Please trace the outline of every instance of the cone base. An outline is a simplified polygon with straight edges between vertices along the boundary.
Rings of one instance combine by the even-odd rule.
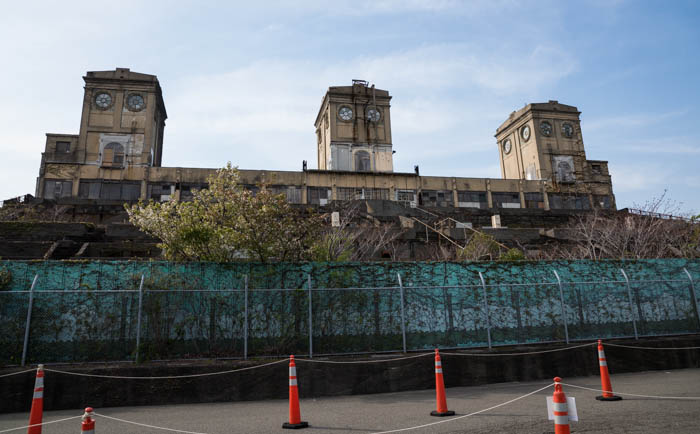
[[[309,426],[308,422],[302,421],[296,424],[292,424],[287,422],[283,423],[282,428],[287,429],[300,429],[309,427]]]
[[[595,399],[601,401],[617,401],[622,400],[622,397],[613,395],[615,396],[610,397],[600,396],[596,396]]]
[[[432,411],[430,414],[432,416],[440,417],[451,416],[455,415],[455,412],[449,410],[445,412]]]

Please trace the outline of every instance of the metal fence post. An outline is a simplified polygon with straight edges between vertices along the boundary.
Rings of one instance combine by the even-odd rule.
[[[25,366],[26,357],[28,346],[29,335],[31,319],[32,307],[33,309],[34,290],[38,280],[38,273],[36,273],[31,286],[26,320],[25,331],[23,346],[21,361],[21,366]]]
[[[311,276],[307,274],[308,292],[308,314],[309,344],[309,357],[312,358],[313,356],[313,335],[312,312],[312,291]]]
[[[248,300],[248,275],[245,275],[244,278],[244,352],[243,350],[244,356],[244,360],[248,359],[247,358],[248,352],[248,339],[249,323]]]
[[[557,280],[559,288],[560,296],[561,314],[564,326],[566,343],[569,344],[568,324],[567,319],[563,294],[563,289],[561,280],[556,270],[552,270]]]
[[[136,338],[135,361],[137,363],[139,362],[140,344],[141,325],[142,313],[143,291],[144,275],[142,275],[139,287],[139,297],[138,308],[137,321]]]
[[[625,269],[620,269],[621,272],[625,279],[628,293],[628,297],[630,309],[634,331],[635,339],[638,339],[638,333],[635,316],[634,309],[634,305],[633,303],[631,289],[628,277],[624,270]]]
[[[697,301],[693,279],[691,275],[685,267],[683,269],[687,276],[688,276],[690,283],[690,294],[692,301],[692,303],[697,322],[698,328],[699,330],[700,328],[700,317],[698,309]]]
[[[400,273],[397,273],[397,276],[400,289],[401,319],[402,340],[403,348],[403,352],[406,353],[407,351],[406,336],[405,319],[404,294],[404,290]]]
[[[489,311],[489,307],[487,297],[487,293],[485,281],[482,272],[479,272],[479,276],[481,281],[483,291],[484,305],[485,312],[486,318],[487,330],[488,348],[490,349],[492,348],[491,333],[491,327]]]

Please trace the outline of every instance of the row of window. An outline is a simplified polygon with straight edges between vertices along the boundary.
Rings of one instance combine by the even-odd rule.
[[[357,200],[393,200],[409,204],[430,207],[454,207],[452,190],[422,190],[419,195],[415,190],[395,190],[394,197],[390,198],[390,190],[383,188],[357,188],[337,187],[336,192],[336,201]],[[141,197],[141,182],[94,180],[81,180],[78,189],[78,197],[82,199],[93,199],[135,201]],[[208,188],[206,183],[149,183],[147,187],[147,198],[159,201],[167,201],[173,197],[176,190],[180,190],[180,200],[187,201],[192,199],[192,192],[197,189]],[[548,195],[550,209],[570,209],[587,210],[591,208],[588,194],[560,194],[552,193]],[[458,207],[488,209],[487,192],[457,191]],[[71,197],[72,189],[72,181],[64,180],[45,180],[44,198],[51,199]],[[520,194],[513,192],[492,192],[491,196],[494,208],[521,208]],[[332,199],[332,190],[327,187],[307,187],[307,204],[327,205]],[[273,194],[284,194],[288,202],[302,204],[302,186],[270,186]],[[524,193],[525,208],[534,209],[544,209],[544,194],[536,192]],[[610,209],[612,205],[610,195],[593,195],[594,207]],[[250,190],[257,191],[259,187],[255,185],[244,185]]]

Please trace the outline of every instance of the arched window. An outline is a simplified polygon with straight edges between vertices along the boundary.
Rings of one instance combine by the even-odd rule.
[[[370,154],[366,151],[359,151],[355,153],[355,170],[362,172],[367,172],[371,171]]]
[[[103,166],[123,166],[124,162],[124,146],[117,142],[111,142],[104,146],[102,162]]]

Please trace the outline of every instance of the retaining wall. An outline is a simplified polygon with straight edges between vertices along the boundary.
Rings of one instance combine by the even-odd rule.
[[[228,374],[185,379],[151,380],[130,380],[83,377],[45,372],[44,410],[74,409],[79,410],[87,406],[98,408],[121,406],[218,402],[270,399],[286,399],[288,392],[288,363],[285,361],[271,366]],[[434,357],[427,355],[423,357],[382,363],[330,364],[297,361],[300,398],[393,392],[434,388]],[[599,375],[597,348],[593,345],[564,351],[521,356],[475,357],[442,355],[446,387],[464,386],[511,381],[551,380],[555,375],[566,379],[575,376]],[[700,350],[645,350],[606,346],[605,350],[614,388],[616,373],[700,367]],[[147,376],[186,375],[227,370],[267,363],[271,360],[257,361],[215,361],[180,363],[152,363],[140,365],[104,365],[46,366],[62,370],[104,375]],[[29,412],[34,384],[34,373],[0,378],[0,412]],[[700,346],[700,335],[661,338],[660,339],[618,340],[613,343],[638,346],[679,347]],[[530,352],[563,347],[551,344],[493,349],[491,353]],[[0,370],[0,376],[13,370]],[[349,358],[337,358],[333,360],[354,360]]]

